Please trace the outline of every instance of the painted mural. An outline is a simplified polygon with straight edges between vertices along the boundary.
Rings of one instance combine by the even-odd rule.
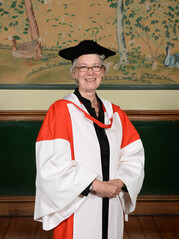
[[[55,84],[59,85],[74,84],[74,82],[70,75],[69,70],[71,63],[59,57],[57,52],[61,49],[78,44],[79,41],[86,39],[92,39],[106,47],[117,52],[117,54],[109,59],[110,65],[110,69],[103,81],[103,85],[166,85],[179,84],[179,46],[178,42],[179,22],[179,2],[176,0],[78,0],[71,1],[59,0],[0,0],[0,84]]]

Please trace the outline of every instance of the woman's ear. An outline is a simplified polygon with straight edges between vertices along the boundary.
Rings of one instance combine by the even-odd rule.
[[[104,66],[102,69],[102,79],[105,75],[106,71],[106,67]]]
[[[75,79],[77,78],[76,74],[76,70],[75,67],[72,71],[72,78]]]
[[[77,84],[78,84],[77,74],[76,73],[76,69],[74,68],[71,73],[73,79],[74,79]]]

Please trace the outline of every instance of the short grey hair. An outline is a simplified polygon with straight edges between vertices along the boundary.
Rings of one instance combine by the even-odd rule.
[[[101,62],[101,64],[104,68],[106,73],[108,72],[110,63],[106,63],[104,62],[105,56],[106,55],[102,55],[96,54],[99,58]],[[73,72],[76,67],[76,63],[78,58],[74,60],[70,69],[70,73],[73,74]]]

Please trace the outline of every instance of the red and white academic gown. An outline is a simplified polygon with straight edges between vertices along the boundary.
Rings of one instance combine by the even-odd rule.
[[[43,223],[43,230],[50,230],[54,228],[54,239],[98,239],[102,238],[102,198],[90,193],[85,197],[80,194],[95,178],[102,180],[102,173],[100,149],[93,122],[104,128],[108,138],[110,149],[110,179],[121,179],[128,189],[128,193],[121,191],[118,197],[109,199],[108,239],[122,239],[123,235],[123,216],[126,216],[135,209],[136,199],[142,185],[144,176],[144,152],[142,143],[138,134],[130,121],[124,112],[117,106],[108,101],[102,99],[104,110],[105,123],[103,124],[88,114],[87,110],[79,100],[75,94],[71,93],[63,99],[55,102],[49,109],[38,136],[36,144],[36,165],[37,169],[36,186],[36,195],[34,219]]]

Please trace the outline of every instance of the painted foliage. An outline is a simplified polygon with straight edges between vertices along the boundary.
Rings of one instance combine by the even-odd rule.
[[[0,0],[0,84],[74,84],[69,72],[70,62],[69,62],[58,57],[58,50],[73,45],[84,39],[92,39],[105,46],[117,52],[117,54],[109,59],[110,65],[110,69],[102,83],[106,85],[131,85],[179,84],[179,48],[178,44],[179,16],[179,4],[177,0],[92,0],[88,1],[82,0],[67,1],[63,0]]]

